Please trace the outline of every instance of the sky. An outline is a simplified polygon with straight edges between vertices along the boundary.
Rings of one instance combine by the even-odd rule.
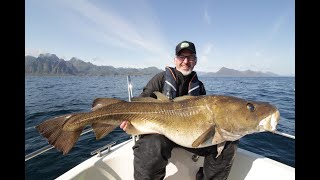
[[[242,71],[249,70],[275,73],[279,75],[295,75],[295,0],[289,0],[44,0],[25,0],[25,55],[37,56],[42,53],[54,54],[65,60],[69,60],[74,57],[99,66],[106,65],[117,67],[123,67],[144,68],[153,66],[164,70],[165,66],[174,66],[175,48],[178,43],[185,40],[193,42],[196,47],[198,61],[194,71],[211,72],[216,72],[223,67]]]

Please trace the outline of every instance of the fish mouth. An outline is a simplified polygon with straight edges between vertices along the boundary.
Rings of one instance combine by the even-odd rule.
[[[280,118],[280,113],[277,109],[277,111],[263,119],[263,120],[260,121],[258,126],[260,131],[269,131],[273,132],[276,131],[276,128]]]

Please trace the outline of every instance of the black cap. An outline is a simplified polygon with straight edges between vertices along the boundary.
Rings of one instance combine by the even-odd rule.
[[[191,51],[195,54],[196,54],[196,52],[195,45],[191,42],[187,41],[183,41],[179,43],[176,47],[176,54],[177,56],[182,49],[187,49]]]

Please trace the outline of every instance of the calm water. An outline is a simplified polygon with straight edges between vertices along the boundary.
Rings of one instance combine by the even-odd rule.
[[[90,77],[32,77],[30,76],[25,78],[25,155],[45,146],[48,145],[46,140],[36,131],[34,127],[41,122],[52,117],[69,113],[89,111],[93,100],[98,97],[111,97],[128,100],[127,81],[126,76]],[[208,95],[213,94],[222,94],[235,96],[255,101],[265,101],[275,105],[279,108],[281,116],[280,122],[278,126],[278,131],[293,135],[295,135],[295,79],[291,77],[253,78],[218,78],[200,77],[204,84]],[[40,155],[25,162],[25,178],[31,180],[54,179],[65,172],[91,156],[90,152],[102,146],[115,141],[119,143],[131,138],[119,128],[107,136],[96,142],[93,132],[88,133],[80,137],[79,140],[70,152],[64,156],[56,150],[52,149]],[[295,167],[295,141],[285,137],[269,133],[258,133],[245,136],[240,141],[239,147],[284,163],[291,166]],[[145,85],[152,76],[132,76],[133,94],[135,96],[139,95]]]

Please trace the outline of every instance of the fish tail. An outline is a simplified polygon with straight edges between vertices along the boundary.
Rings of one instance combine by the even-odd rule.
[[[73,131],[67,131],[63,129],[64,124],[72,117],[75,116],[72,114],[67,114],[69,115],[65,115],[53,118],[45,121],[36,126],[36,128],[42,136],[46,138],[49,144],[53,145],[58,151],[62,151],[64,155],[68,153],[75,144],[80,136],[81,133],[84,128],[85,127],[80,127],[77,129]]]

